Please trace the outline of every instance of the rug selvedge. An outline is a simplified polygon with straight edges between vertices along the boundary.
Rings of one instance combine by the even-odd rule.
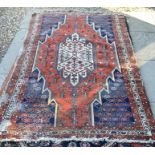
[[[60,139],[73,137],[78,138],[89,138],[87,139],[100,138],[104,139],[131,140],[140,141],[145,140],[150,142],[154,142],[154,122],[148,100],[144,90],[138,68],[137,68],[132,46],[126,25],[124,16],[103,16],[99,15],[77,16],[57,15],[47,14],[39,15],[37,14],[32,17],[28,36],[25,42],[25,49],[22,55],[17,62],[15,70],[12,76],[5,93],[8,97],[7,100],[2,100],[0,105],[1,131],[1,139],[34,139],[45,138],[50,139],[55,138]]]

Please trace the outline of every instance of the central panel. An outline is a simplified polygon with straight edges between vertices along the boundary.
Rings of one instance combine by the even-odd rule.
[[[117,60],[117,53],[114,42],[109,43],[107,36],[102,36],[100,31],[95,28],[93,23],[89,23],[87,17],[83,16],[73,17],[75,16],[68,16],[67,18],[55,25],[51,32],[51,36],[46,36],[44,40],[39,44],[33,71],[36,67],[39,71],[38,78],[42,78],[44,80],[44,84],[43,91],[48,90],[49,94],[48,104],[55,104],[55,126],[64,127],[74,127],[72,126],[81,127],[90,126],[95,125],[95,121],[93,109],[96,102],[102,105],[101,92],[104,91],[108,91],[109,87],[108,78],[115,80],[114,73],[116,69],[119,70],[119,63]]]

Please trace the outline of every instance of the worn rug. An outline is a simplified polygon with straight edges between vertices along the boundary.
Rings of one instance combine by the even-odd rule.
[[[154,121],[150,107],[143,85],[139,70],[137,67],[125,17],[121,15],[68,15],[44,13],[42,14],[33,14],[26,39],[25,39],[23,52],[12,67],[0,91],[0,146],[155,146],[155,126]]]

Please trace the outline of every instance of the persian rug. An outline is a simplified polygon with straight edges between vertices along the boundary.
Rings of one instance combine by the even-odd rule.
[[[137,67],[133,49],[128,30],[125,17],[121,15],[81,15],[77,16],[58,14],[42,13],[44,14],[33,14],[31,20],[27,37],[24,43],[24,49],[21,55],[12,67],[8,76],[0,90],[0,146],[155,146],[155,126],[153,117],[147,97],[144,89],[139,71]]]

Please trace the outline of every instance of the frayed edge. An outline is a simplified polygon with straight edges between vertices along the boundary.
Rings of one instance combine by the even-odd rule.
[[[150,139],[148,140],[137,140],[121,139],[109,139],[108,137],[100,138],[80,138],[73,137],[69,138],[39,138],[35,140],[34,139],[30,140],[32,139],[13,139],[15,138],[10,139],[6,139],[0,140],[0,142],[6,142],[10,141],[19,142],[25,141],[26,142],[36,142],[36,143],[40,141],[51,141],[56,143],[60,143],[64,141],[84,141],[88,142],[99,141],[116,142],[123,143],[154,143],[155,141],[155,140]]]

